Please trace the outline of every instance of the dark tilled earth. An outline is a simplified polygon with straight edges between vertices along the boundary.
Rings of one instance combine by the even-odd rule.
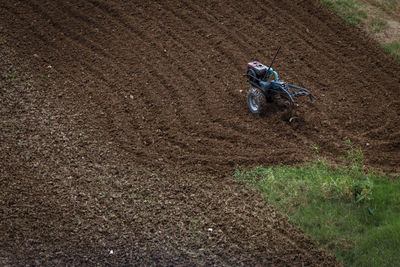
[[[365,152],[367,167],[394,173],[400,172],[400,65],[380,50],[377,44],[358,31],[347,27],[337,18],[312,1],[203,1],[133,1],[75,0],[67,1],[0,1],[0,77],[1,128],[0,261],[1,265],[320,265],[337,265],[335,259],[289,223],[287,218],[277,213],[258,194],[232,178],[235,168],[279,164],[297,164],[315,157],[313,146],[318,146],[321,155],[334,163],[345,150],[343,140],[348,138]],[[248,61],[256,59],[267,64],[280,44],[283,48],[274,66],[284,80],[310,89],[318,96],[317,102],[299,98],[295,122],[284,121],[279,109],[274,108],[264,117],[249,114],[245,100],[248,87],[243,76]]]

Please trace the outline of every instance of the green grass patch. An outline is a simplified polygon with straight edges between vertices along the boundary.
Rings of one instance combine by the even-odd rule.
[[[399,58],[400,60],[400,43],[398,42],[393,42],[388,44],[382,45],[383,50],[384,50],[389,53]],[[400,64],[400,61],[399,62]]]
[[[279,166],[267,168],[259,167],[249,170],[237,170],[235,175],[237,179],[243,180],[247,185],[260,191],[265,198],[281,212],[287,214],[292,222],[317,241],[324,247],[332,252],[347,266],[397,266],[400,261],[400,184],[399,180],[393,182],[386,177],[364,172],[363,167],[363,155],[361,150],[350,147],[349,151],[344,157],[344,163],[339,166],[332,166],[321,159],[300,167],[286,166]]]
[[[367,18],[367,14],[362,8],[357,1],[353,0],[318,0],[325,5],[330,9],[334,11],[348,24],[352,26],[358,26],[362,25]]]

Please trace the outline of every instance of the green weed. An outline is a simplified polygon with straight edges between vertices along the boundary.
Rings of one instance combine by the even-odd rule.
[[[14,70],[13,70],[9,72],[8,77],[8,78],[13,79],[13,80],[17,78],[17,72]]]
[[[28,80],[23,83],[26,85],[32,85],[33,83],[33,81],[32,80]]]
[[[318,154],[319,154],[319,146],[317,144],[313,144],[312,146],[315,153]]]
[[[348,149],[343,157],[343,162],[340,166],[342,171],[347,173],[353,176],[358,176],[356,175],[364,176],[364,156],[362,151],[361,148],[358,148],[354,147],[350,140],[351,139],[346,139],[344,142],[347,146]]]

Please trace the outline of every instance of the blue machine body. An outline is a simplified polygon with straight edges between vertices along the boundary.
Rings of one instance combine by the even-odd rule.
[[[293,103],[295,102],[295,97],[302,96],[307,96],[307,95],[311,98],[316,99],[316,97],[307,89],[297,86],[289,84],[279,80],[278,73],[271,68],[266,66],[261,63],[257,61],[253,61],[248,63],[248,67],[247,72],[248,82],[253,86],[260,89],[266,96],[266,97],[270,98],[276,95],[279,95],[289,100]],[[268,80],[273,76],[274,80]]]

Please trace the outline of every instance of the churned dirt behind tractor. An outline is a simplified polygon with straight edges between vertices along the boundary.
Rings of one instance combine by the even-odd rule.
[[[278,105],[283,106],[291,113],[295,102],[295,98],[299,96],[308,96],[313,99],[317,98],[308,90],[304,88],[286,83],[279,80],[278,73],[272,69],[272,65],[275,60],[278,53],[279,53],[280,47],[279,47],[272,62],[269,67],[257,61],[249,62],[247,66],[247,75],[248,79],[247,81],[252,87],[247,94],[247,101],[250,111],[254,114],[261,114],[265,112],[267,106],[267,102],[276,102]],[[273,76],[274,79],[268,80]]]

